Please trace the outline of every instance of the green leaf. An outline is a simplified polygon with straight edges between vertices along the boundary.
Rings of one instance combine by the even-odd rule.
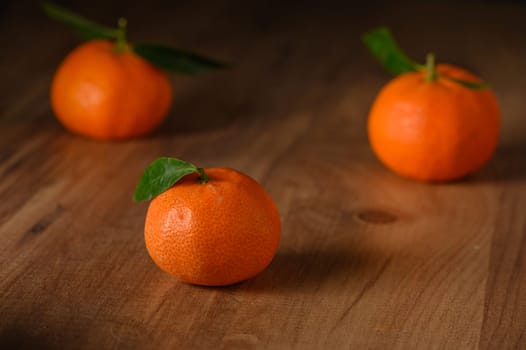
[[[162,157],[152,162],[145,170],[142,175],[134,193],[133,199],[135,202],[149,200],[158,195],[164,192],[185,176],[194,173],[199,173],[199,169],[194,165],[174,158]]]
[[[225,64],[203,56],[188,51],[154,44],[138,44],[133,46],[133,51],[140,56],[159,68],[177,73],[193,75],[201,74],[213,70],[226,68]]]
[[[374,57],[383,64],[388,71],[393,74],[399,74],[418,70],[419,65],[406,56],[406,55],[400,48],[391,34],[388,28],[384,27],[380,27],[372,30],[363,35],[362,39],[365,44]]]
[[[118,34],[118,30],[101,25],[91,21],[66,9],[54,4],[45,1],[42,6],[45,13],[50,17],[58,21],[73,27],[83,38],[88,40],[95,39],[116,39]]]
[[[447,79],[464,86],[471,89],[476,90],[480,90],[488,88],[492,87],[491,86],[491,84],[484,82],[476,82],[468,81],[451,77],[447,76],[441,76],[446,79]]]

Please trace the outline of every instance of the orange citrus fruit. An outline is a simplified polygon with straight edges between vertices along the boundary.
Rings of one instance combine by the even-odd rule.
[[[275,255],[280,238],[280,217],[273,200],[255,180],[235,170],[228,168],[209,168],[203,170],[208,175],[206,184],[198,181],[198,174],[186,175],[173,186],[157,196],[151,201],[147,214],[144,233],[147,250],[153,260],[160,268],[184,281],[194,284],[212,286],[228,285],[253,277],[267,267]]]
[[[58,119],[66,128],[75,133],[94,138],[107,140],[122,139],[140,136],[151,132],[164,120],[170,107],[172,99],[172,89],[170,81],[165,73],[131,51],[128,47],[121,51],[116,50],[115,43],[109,40],[94,40],[82,44],[71,52],[60,65],[54,76],[51,88],[51,102],[52,108]]]
[[[418,71],[401,74],[384,86],[375,100],[369,115],[368,126],[369,139],[374,152],[387,167],[403,176],[426,181],[444,181],[460,178],[480,168],[490,159],[496,148],[498,141],[500,118],[500,112],[495,94],[489,88],[474,89],[458,83],[458,80],[470,82],[480,82],[479,78],[463,69],[451,65],[441,64],[436,67],[437,77],[432,81],[426,81],[426,71]]]

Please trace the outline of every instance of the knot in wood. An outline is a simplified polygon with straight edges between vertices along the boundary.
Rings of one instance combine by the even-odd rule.
[[[359,220],[367,223],[380,224],[388,224],[396,221],[397,217],[394,215],[385,211],[376,209],[368,209],[359,211],[356,215]]]

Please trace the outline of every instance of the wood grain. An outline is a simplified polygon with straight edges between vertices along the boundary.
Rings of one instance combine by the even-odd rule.
[[[144,139],[114,143],[95,142],[67,134],[53,118],[48,101],[48,84],[59,61],[78,41],[72,33],[44,18],[31,3],[11,2],[0,17],[0,44],[5,48],[0,63],[0,143],[0,348],[244,349],[248,348],[347,349],[526,349],[526,106],[524,97],[526,69],[526,5],[515,2],[398,3],[394,5],[375,1],[357,6],[343,2],[243,2],[235,0],[200,5],[194,2],[102,3],[71,3],[71,7],[108,23],[121,14],[129,17],[131,36],[190,47],[235,63],[234,69],[194,79],[173,77],[177,97],[169,120],[158,133]],[[389,78],[361,46],[359,34],[376,25],[389,24],[412,56],[422,57],[432,49],[440,60],[463,65],[491,81],[500,100],[503,113],[501,143],[494,159],[481,171],[458,183],[429,185],[401,179],[382,168],[369,149],[365,129],[367,111],[378,90]],[[274,198],[282,215],[283,231],[279,252],[269,268],[252,280],[226,288],[203,288],[184,284],[161,272],[150,260],[144,248],[142,229],[147,204],[132,204],[131,194],[143,168],[158,155],[174,156],[206,166],[232,166],[258,179]]]

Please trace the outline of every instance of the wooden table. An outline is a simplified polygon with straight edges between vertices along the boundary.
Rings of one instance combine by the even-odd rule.
[[[197,78],[173,77],[177,96],[168,122],[153,136],[139,140],[114,143],[95,142],[68,134],[53,118],[48,101],[49,82],[58,63],[78,41],[75,34],[43,17],[38,9],[21,2],[9,4],[1,15],[0,99],[0,348],[179,349],[257,348],[338,349],[491,349],[526,348],[526,5],[513,2],[488,2],[387,5],[375,1],[359,6],[344,3],[227,1],[205,5],[193,3],[162,4],[154,1],[142,6],[108,2],[97,5],[78,4],[71,7],[109,24],[120,15],[128,16],[132,39],[149,39],[195,49],[234,63],[234,69]],[[367,54],[358,37],[365,31],[380,24],[389,25],[412,57],[423,58],[431,49],[439,59],[467,67],[491,82],[500,100],[503,116],[501,144],[494,159],[482,170],[459,183],[425,184],[402,179],[390,173],[375,159],[368,145],[365,126],[369,106],[389,75]],[[147,203],[133,204],[130,198],[143,168],[157,156],[175,156],[205,166],[231,166],[259,179],[276,201],[283,219],[282,241],[275,260],[260,276],[228,288],[202,288],[182,283],[155,267],[145,250],[142,231]]]

